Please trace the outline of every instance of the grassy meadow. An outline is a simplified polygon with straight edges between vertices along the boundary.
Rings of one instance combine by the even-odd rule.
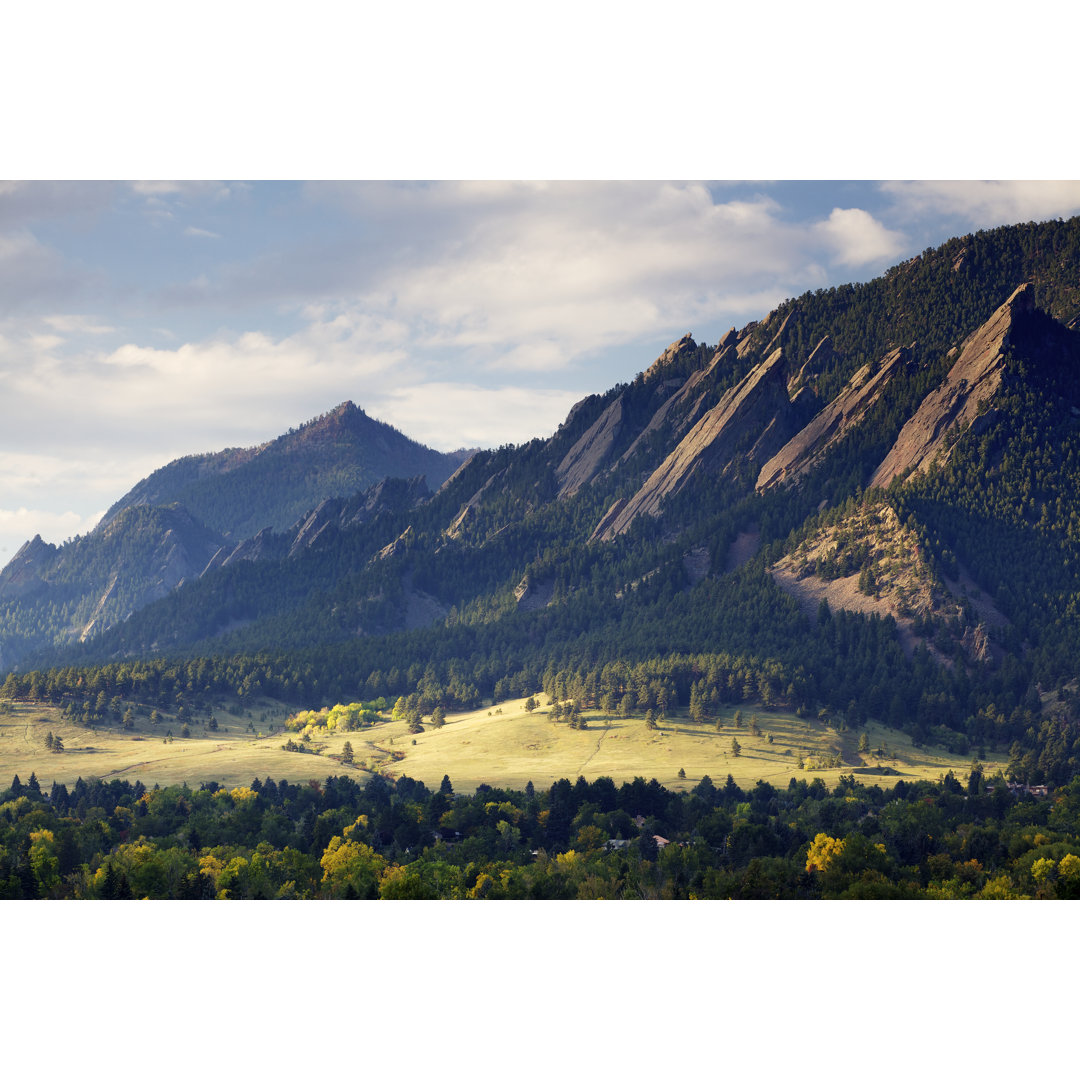
[[[915,748],[904,734],[872,723],[861,729],[839,732],[816,719],[802,719],[788,712],[741,706],[741,726],[736,726],[736,708],[725,709],[720,718],[694,724],[682,709],[650,730],[641,717],[619,718],[586,711],[586,731],[552,721],[547,707],[528,714],[521,699],[447,717],[445,726],[410,735],[405,722],[390,720],[350,733],[315,733],[304,754],[282,750],[290,734],[281,729],[288,710],[278,702],[262,701],[244,710],[214,711],[220,728],[208,731],[205,714],[192,717],[189,738],[180,738],[181,723],[166,714],[155,724],[140,714],[131,730],[114,725],[90,729],[67,721],[52,707],[16,703],[0,714],[0,785],[17,773],[25,783],[32,771],[43,786],[85,778],[140,780],[148,786],[214,781],[227,786],[247,785],[255,776],[301,782],[347,772],[360,781],[373,770],[392,777],[406,774],[434,787],[448,774],[457,791],[471,791],[481,783],[520,789],[530,780],[539,788],[563,778],[610,776],[617,784],[643,775],[677,791],[691,788],[706,774],[721,784],[729,773],[744,788],[760,779],[785,787],[791,777],[820,778],[831,788],[841,774],[853,773],[864,782],[890,786],[900,779],[935,779],[950,769],[965,778],[972,760],[932,747]],[[355,765],[345,765],[338,759],[346,740],[353,746]],[[49,732],[63,740],[64,752],[54,754],[45,743]],[[985,764],[988,775],[1006,763],[1004,758],[989,754]],[[868,735],[870,751],[857,750],[862,731]],[[751,721],[756,717],[760,735],[751,734]],[[733,738],[741,745],[738,757],[733,751]]]

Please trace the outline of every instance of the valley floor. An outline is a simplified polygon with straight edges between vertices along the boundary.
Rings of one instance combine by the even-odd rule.
[[[618,784],[642,775],[672,790],[690,790],[705,774],[721,782],[730,774],[744,788],[760,779],[782,788],[793,778],[822,778],[831,789],[842,774],[854,774],[865,783],[891,787],[899,780],[936,779],[951,769],[959,777],[967,776],[971,761],[938,748],[916,748],[904,734],[870,722],[865,728],[840,732],[815,719],[804,719],[787,712],[741,707],[741,724],[737,727],[734,707],[723,710],[719,731],[715,719],[694,724],[682,711],[649,729],[641,717],[621,717],[585,712],[585,731],[552,721],[548,707],[527,713],[524,698],[449,716],[444,727],[410,735],[404,721],[387,720],[372,727],[345,733],[317,734],[304,754],[282,750],[291,734],[281,728],[287,709],[267,700],[239,714],[218,711],[218,731],[205,729],[206,716],[192,717],[190,738],[180,738],[181,723],[167,715],[154,725],[141,715],[131,731],[116,725],[90,728],[64,720],[56,708],[18,703],[0,717],[0,778],[36,776],[42,786],[73,783],[78,777],[142,781],[146,786],[213,781],[228,787],[247,784],[256,776],[302,782],[348,773],[360,782],[374,770],[390,777],[407,775],[436,789],[447,774],[457,791],[471,791],[481,784],[521,790],[530,782],[543,789],[560,779],[611,777]],[[989,754],[984,766],[987,776],[1006,765],[1004,758]],[[64,753],[51,753],[45,742],[49,732],[63,740]],[[346,740],[353,746],[355,764],[346,766],[340,759]],[[866,733],[869,750],[858,751],[861,734]],[[761,733],[749,732],[755,716]]]

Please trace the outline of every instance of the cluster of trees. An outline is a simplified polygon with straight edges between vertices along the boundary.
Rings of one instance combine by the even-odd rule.
[[[865,786],[849,775],[830,791],[820,779],[791,781],[783,790],[760,781],[749,790],[703,777],[686,794],[669,791],[654,781],[560,780],[545,791],[479,788],[471,795],[456,794],[448,776],[436,792],[404,776],[393,784],[376,775],[363,788],[346,776],[298,785],[269,778],[229,790],[210,784],[150,789],[124,781],[78,780],[71,788],[55,783],[47,795],[33,777],[0,793],[0,897],[9,899],[534,898],[1080,898],[1080,779],[1041,798],[1009,790],[1000,774],[988,780],[977,763],[963,781],[950,773],[937,782],[899,783],[891,790]]]

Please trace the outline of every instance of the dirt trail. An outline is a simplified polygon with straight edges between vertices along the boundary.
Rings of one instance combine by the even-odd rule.
[[[600,734],[595,748],[593,751],[578,768],[578,775],[583,775],[586,767],[596,756],[600,751],[603,741],[610,729],[610,719],[606,719],[604,729]]]
[[[148,760],[137,762],[112,770],[101,775],[100,779],[104,779],[115,776],[121,773],[143,766],[153,764],[164,759],[148,759]]]

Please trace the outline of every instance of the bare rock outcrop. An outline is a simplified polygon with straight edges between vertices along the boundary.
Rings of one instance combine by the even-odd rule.
[[[669,345],[645,373],[647,380],[669,366],[683,353],[696,350],[698,346],[691,333],[687,333],[680,340]]]
[[[550,605],[554,596],[554,580],[543,580],[535,581],[526,573],[514,591],[518,610],[527,611],[534,611]]]
[[[782,350],[777,349],[769,358],[752,369],[744,379],[726,392],[719,402],[702,417],[636,493],[602,531],[598,528],[593,536],[605,541],[626,531],[640,514],[658,515],[663,499],[683,489],[699,472],[724,471],[740,451],[745,460],[761,460],[770,455],[787,439],[789,433],[784,422],[790,405],[786,392],[785,365]]]
[[[556,475],[560,481],[559,498],[565,498],[572,495],[596,476],[606,464],[624,421],[624,396],[620,394],[602,413],[567,453],[556,468]]]
[[[601,518],[590,537],[590,541],[611,538],[608,534],[611,527],[620,516],[627,505],[628,500],[624,498],[617,498]]]
[[[503,469],[492,474],[461,508],[446,530],[446,535],[451,538],[459,538],[469,521],[475,517],[486,493],[505,475],[507,470]]]
[[[902,428],[895,443],[870,480],[870,487],[886,487],[894,478],[911,470],[924,473],[941,452],[947,457],[951,436],[972,426],[986,424],[990,403],[1001,383],[1004,372],[1006,351],[1017,319],[1034,310],[1033,290],[1028,282],[1015,290],[1004,304],[964,342],[958,358],[941,386],[927,395],[916,412]]]
[[[289,557],[296,557],[303,551],[313,546],[319,538],[337,525],[342,509],[342,500],[334,498],[324,500],[309,514],[304,518],[297,531],[289,552]]]
[[[340,524],[342,528],[356,528],[386,512],[404,512],[419,506],[430,498],[430,493],[424,476],[409,478],[387,477],[359,496],[352,498],[345,503],[341,511]]]
[[[896,348],[886,355],[873,373],[869,364],[863,365],[834,400],[822,410],[772,458],[763,466],[756,482],[756,490],[763,491],[784,483],[791,483],[810,471],[822,460],[829,448],[842,438],[852,427],[861,421],[873,404],[877,402],[886,385],[910,357],[910,350]]]
[[[379,562],[399,555],[407,550],[413,539],[413,532],[411,524],[397,539],[383,548],[375,558]]]
[[[619,462],[624,462],[634,455],[645,441],[654,433],[670,423],[674,434],[679,437],[701,418],[706,406],[706,396],[704,392],[711,384],[721,366],[736,359],[737,333],[732,329],[722,339],[708,364],[692,373],[678,391],[661,404],[652,415],[648,423],[623,454]]]
[[[788,390],[789,396],[793,396],[800,389],[810,384],[820,373],[822,368],[836,355],[829,335],[825,335],[814,348],[807,359],[797,373],[788,379]]]

